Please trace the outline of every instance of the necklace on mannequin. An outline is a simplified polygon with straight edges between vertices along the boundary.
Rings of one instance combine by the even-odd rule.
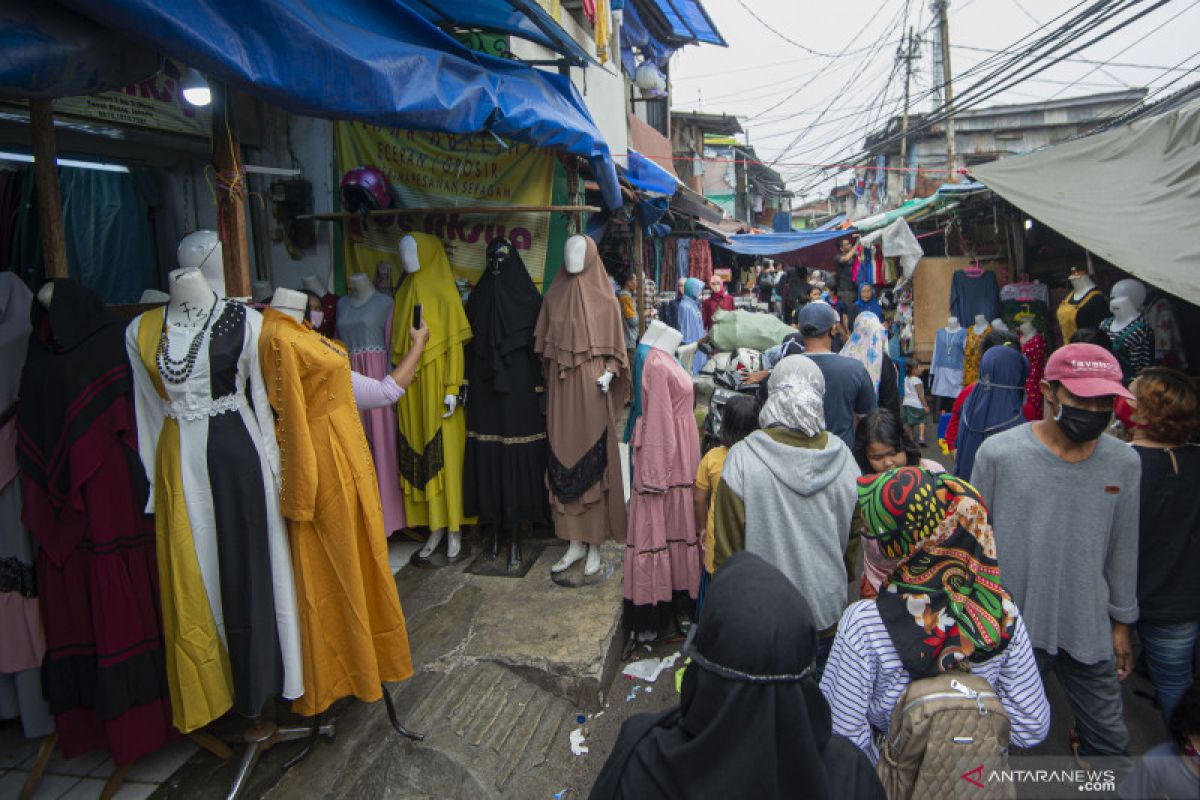
[[[213,301],[203,324],[192,337],[185,355],[181,360],[170,356],[167,315],[165,309],[158,345],[156,349],[156,361],[160,374],[166,382],[177,385],[184,383],[190,378],[219,299],[214,292]]]

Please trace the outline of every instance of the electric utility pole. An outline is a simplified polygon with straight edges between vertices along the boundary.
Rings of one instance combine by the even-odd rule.
[[[907,155],[910,89],[910,82],[912,74],[912,62],[916,57],[913,31],[910,26],[908,33],[906,47],[902,57],[905,62],[904,100],[901,121],[900,156],[899,162],[902,169],[906,168],[908,163]],[[907,173],[901,171],[901,200],[906,193],[907,185]]]
[[[933,0],[932,7],[939,19],[939,46],[941,53],[942,74],[945,94],[945,121],[944,119],[947,158],[948,182],[953,182],[957,180],[956,166],[953,109],[953,89],[952,91],[948,14],[949,0]]]

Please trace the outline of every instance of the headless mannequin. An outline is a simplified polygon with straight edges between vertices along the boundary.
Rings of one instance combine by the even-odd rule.
[[[328,289],[326,285],[320,281],[316,275],[307,275],[302,280],[302,284],[303,288],[321,298],[328,294]]]
[[[351,298],[351,305],[357,308],[366,304],[377,291],[375,287],[365,273],[354,273],[349,280],[349,294]]]
[[[1068,279],[1073,288],[1073,300],[1076,302],[1080,301],[1089,291],[1095,288],[1095,284],[1091,276],[1081,268],[1073,268],[1069,274]]]
[[[590,545],[578,540],[571,540],[563,557],[550,567],[552,573],[563,572],[586,555],[583,575],[592,576],[598,572],[601,564],[599,546]],[[586,236],[574,235],[567,240],[564,249],[564,262],[563,267],[569,274],[578,275],[583,271],[585,265],[586,249]],[[606,369],[597,379],[596,383],[602,393],[607,393],[614,374]]]
[[[187,327],[197,327],[202,326],[219,298],[199,268],[180,268],[169,273],[168,279],[170,296],[165,313],[168,321],[174,324]]]
[[[42,286],[37,293],[36,297],[38,301],[46,310],[50,309],[54,291],[54,283],[51,280]]]
[[[677,330],[658,320],[654,320],[648,326],[640,342],[662,350],[674,356],[682,341],[682,334]]]
[[[1005,322],[1001,318],[996,318],[990,323],[993,330],[1005,332],[1009,330]]]
[[[418,246],[416,240],[411,236],[405,235],[399,243],[399,251],[404,270],[408,274],[414,274],[420,271],[421,267],[418,256]],[[446,533],[445,529],[438,529],[431,532],[429,539],[418,554],[419,558],[428,559],[440,544]],[[447,547],[447,557],[452,561],[458,557],[461,549],[461,531],[452,531],[449,536]],[[442,418],[448,418],[453,414],[457,406],[458,400],[457,395],[445,395],[444,403],[446,410]]]
[[[956,316],[949,316],[944,330],[954,333],[960,330],[961,328],[960,322]]]
[[[217,233],[210,230],[200,230],[185,236],[177,247],[177,261],[181,269],[199,269],[214,292],[220,297],[226,296],[222,247]]]
[[[1145,286],[1139,281],[1132,279],[1123,279],[1114,285],[1111,294],[1109,308],[1113,315],[1109,330],[1112,334],[1119,332],[1140,317],[1146,294]]]
[[[1024,343],[1033,337],[1037,332],[1035,328],[1030,320],[1023,320],[1019,326],[1021,342]]]
[[[977,336],[982,335],[988,326],[988,322],[984,315],[978,314],[975,316],[973,328],[974,332]]]

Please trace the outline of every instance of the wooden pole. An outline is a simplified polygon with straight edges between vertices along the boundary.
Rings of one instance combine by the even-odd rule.
[[[230,297],[250,297],[251,291],[245,202],[246,190],[246,177],[242,167],[241,154],[233,119],[232,92],[226,86],[214,83],[212,87],[213,105],[212,124],[214,165],[217,173],[218,229],[222,247],[226,294]]]
[[[43,246],[45,275],[47,279],[68,277],[69,273],[66,255],[60,191],[56,166],[57,154],[51,101],[47,99],[30,99],[30,114],[38,212]]]
[[[639,342],[645,332],[647,323],[643,310],[644,302],[644,263],[643,228],[635,213],[633,221],[633,246],[632,261],[636,274],[635,285],[636,289],[635,304],[638,322],[638,338]]]
[[[899,166],[903,169],[907,167],[907,155],[909,116],[910,86],[912,69],[912,63],[914,56],[913,49],[913,31],[910,26],[908,33],[907,42],[904,58],[905,62],[905,81],[904,96],[901,125],[900,154],[900,161]],[[906,199],[907,172],[901,171],[901,185],[900,200]]]

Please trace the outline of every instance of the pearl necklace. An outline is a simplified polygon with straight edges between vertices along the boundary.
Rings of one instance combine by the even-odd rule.
[[[156,351],[156,361],[161,377],[169,383],[177,385],[186,382],[191,376],[207,331],[211,322],[219,299],[214,292],[214,300],[203,325],[193,337],[184,358],[176,359],[171,357],[169,349],[167,313],[165,308],[160,337]]]

